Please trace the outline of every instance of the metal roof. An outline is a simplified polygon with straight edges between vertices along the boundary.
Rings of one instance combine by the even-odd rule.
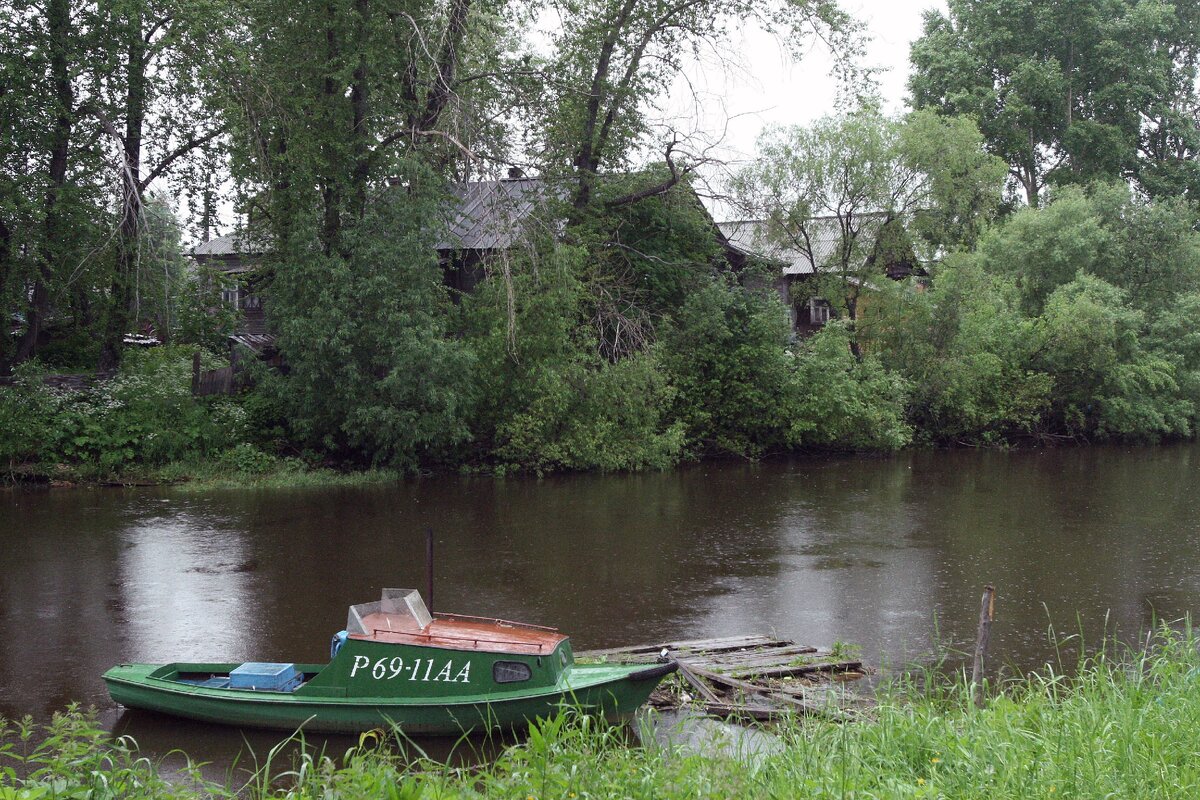
[[[783,264],[782,275],[804,275],[813,274],[817,268],[825,268],[833,264],[842,239],[841,228],[837,217],[813,217],[806,221],[806,228],[811,246],[811,254],[801,249],[781,246],[768,240],[765,220],[737,220],[718,223],[719,228],[733,247],[748,255],[769,259]],[[861,257],[864,262],[870,252],[862,247]],[[863,215],[882,220],[883,215]]]
[[[252,255],[264,253],[266,246],[261,237],[253,237],[244,231],[213,238],[198,244],[192,251],[192,255],[199,258],[216,257],[235,257],[248,254]]]
[[[562,199],[562,192],[551,192],[541,178],[517,178],[456,184],[452,189],[457,205],[445,236],[437,245],[438,251],[457,250],[503,250],[511,248],[530,232],[528,226],[536,223],[538,218],[534,212],[549,199]]]
[[[536,210],[549,199],[566,197],[562,191],[551,192],[541,178],[519,178],[461,183],[450,188],[455,203],[447,231],[435,248],[440,251],[465,250],[508,250],[523,239],[537,219]],[[262,236],[253,239],[245,231],[214,238],[199,244],[192,250],[192,255],[201,260],[212,258],[230,259],[246,255],[260,255],[268,248]]]

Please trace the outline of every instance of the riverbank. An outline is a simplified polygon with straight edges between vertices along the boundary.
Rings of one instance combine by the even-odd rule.
[[[1147,651],[1102,652],[1067,672],[1051,668],[995,689],[982,708],[974,708],[967,686],[923,673],[885,689],[870,719],[848,725],[808,719],[775,729],[783,745],[748,760],[735,752],[669,752],[654,746],[632,747],[626,732],[570,713],[534,726],[523,743],[507,748],[495,762],[476,768],[451,767],[428,761],[402,761],[375,735],[366,735],[345,759],[308,754],[290,765],[267,761],[248,783],[212,784],[196,776],[169,781],[125,739],[109,743],[90,716],[74,711],[55,718],[42,745],[32,746],[31,730],[8,722],[0,736],[0,796],[6,800],[58,797],[171,797],[186,800],[203,797],[372,798],[729,798],[733,797],[1012,798],[1192,797],[1200,793],[1200,762],[1193,724],[1200,716],[1200,659],[1193,634],[1162,631]]]

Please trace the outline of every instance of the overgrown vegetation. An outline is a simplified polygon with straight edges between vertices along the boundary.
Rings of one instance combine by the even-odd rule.
[[[0,396],[0,460],[11,474],[126,476],[275,475],[287,481],[316,469],[528,471],[657,469],[712,455],[752,458],[805,449],[889,451],[915,442],[1006,446],[1026,441],[1157,441],[1196,437],[1200,406],[1200,213],[1197,208],[1199,4],[1095,0],[1040,11],[1010,0],[954,3],[931,15],[913,49],[912,112],[888,117],[861,69],[861,26],[830,1],[588,0],[560,9],[561,28],[534,42],[538,10],[523,0],[405,0],[398,6],[257,0],[31,0],[0,21],[9,48],[0,53],[0,168],[14,179],[0,186],[0,304],[9,333],[0,342],[0,373],[16,375]],[[655,117],[657,100],[684,73],[686,52],[718,52],[749,23],[771,30],[800,55],[814,34],[832,47],[846,92],[838,111],[804,127],[766,131],[757,158],[727,188],[761,227],[752,254],[730,247],[699,198],[712,144]],[[209,366],[226,359],[235,315],[220,298],[246,277],[186,268],[183,228],[209,236],[216,211],[232,204],[259,263],[253,281],[283,368],[251,364],[252,390],[234,399],[196,400],[187,395],[187,348],[203,349]],[[538,176],[513,230],[492,231],[508,244],[466,253],[444,246],[464,181],[501,175],[510,167]],[[112,371],[117,377],[78,394],[42,388],[36,373]],[[804,337],[786,321],[813,301],[834,322]],[[149,330],[166,344],[159,354],[134,354],[125,342]],[[468,292],[449,288],[449,274],[470,277]]]
[[[1200,717],[1200,658],[1192,631],[1174,632],[1163,628],[1144,651],[1113,646],[1064,671],[1058,666],[993,687],[983,707],[975,709],[968,684],[928,672],[893,683],[867,717],[847,725],[807,718],[775,729],[781,746],[748,753],[727,746],[668,753],[658,746],[635,747],[626,732],[570,711],[531,726],[525,741],[506,748],[496,760],[478,767],[456,767],[395,756],[384,735],[366,734],[348,755],[303,753],[289,769],[269,759],[260,773],[242,785],[216,785],[186,770],[184,779],[167,781],[129,739],[107,740],[92,718],[75,710],[59,716],[44,730],[34,730],[28,722],[0,726],[0,797],[23,800],[44,797],[156,797],[345,798],[660,798],[863,797],[886,798],[1180,798],[1200,793],[1200,768],[1192,723]]]

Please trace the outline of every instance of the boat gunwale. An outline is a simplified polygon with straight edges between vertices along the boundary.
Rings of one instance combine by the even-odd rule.
[[[625,681],[643,682],[643,678],[633,677],[647,671],[644,664],[574,664],[562,673],[565,677],[573,668],[584,672],[627,668],[626,674],[578,685],[563,685],[562,680],[533,692],[495,692],[458,697],[396,697],[361,695],[345,697],[301,694],[279,691],[205,687],[152,674],[167,667],[175,668],[199,662],[171,662],[166,664],[123,664],[113,668],[155,667],[150,671],[133,678],[110,675],[111,669],[101,676],[104,681],[182,696],[270,705],[363,706],[434,707],[461,706],[540,699],[552,696],[572,697],[577,691],[590,690]]]

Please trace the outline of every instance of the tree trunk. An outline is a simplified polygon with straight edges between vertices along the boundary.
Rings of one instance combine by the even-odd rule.
[[[60,252],[62,233],[61,191],[65,185],[68,165],[74,98],[69,72],[68,53],[72,31],[68,0],[49,0],[47,11],[47,27],[51,49],[50,68],[56,103],[56,112],[51,137],[47,192],[44,202],[43,239],[38,252],[38,272],[27,310],[25,330],[18,344],[12,363],[18,363],[31,357],[36,351],[49,310],[50,287],[56,265],[56,254]]]
[[[576,186],[572,200],[573,209],[578,212],[589,205],[602,155],[603,143],[596,140],[597,126],[599,122],[602,97],[609,78],[613,53],[636,5],[636,0],[624,0],[599,51],[596,68],[589,92],[582,129],[579,135],[578,146],[573,164],[576,170]]]
[[[852,353],[856,360],[861,361],[863,356],[862,350],[857,338],[857,307],[858,297],[853,295],[846,298],[847,310],[848,317],[847,322],[847,330],[849,334],[849,346]]]
[[[355,221],[361,221],[366,212],[368,183],[370,175],[371,152],[368,140],[369,130],[369,117],[368,52],[370,32],[370,0],[355,0],[358,58],[352,81],[350,96],[352,119],[351,137],[354,161],[351,194],[353,205],[352,211]]]
[[[321,239],[323,252],[328,256],[341,252],[341,201],[340,184],[343,179],[339,172],[336,155],[327,147],[324,156],[322,187],[321,187],[323,214]],[[330,2],[327,6],[328,26],[325,31],[326,45],[326,73],[322,91],[326,112],[332,114],[339,102],[338,88],[331,71],[338,64],[339,52],[336,33],[333,25],[338,10]]]
[[[101,370],[112,370],[120,364],[124,336],[130,330],[134,287],[139,259],[142,207],[140,192],[140,175],[142,138],[146,101],[146,45],[143,35],[143,10],[140,3],[135,3],[128,13],[127,27],[126,124],[123,146],[125,164],[122,176],[122,214],[119,230],[118,256],[110,289],[110,305],[99,365]]]

